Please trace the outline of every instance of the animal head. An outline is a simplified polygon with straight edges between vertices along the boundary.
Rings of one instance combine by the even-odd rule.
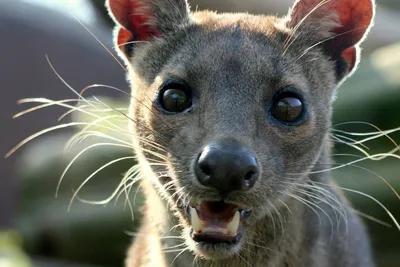
[[[298,0],[284,18],[244,14],[219,14],[207,11],[191,13],[186,0],[108,0],[108,7],[116,23],[115,38],[118,52],[127,65],[129,81],[132,87],[131,113],[135,147],[144,173],[143,180],[147,179],[170,204],[171,211],[179,220],[188,245],[200,256],[212,258],[228,257],[241,250],[245,238],[253,234],[250,227],[267,216],[272,205],[279,206],[295,186],[295,181],[305,179],[317,162],[328,163],[326,152],[335,88],[356,69],[359,58],[359,46],[371,26],[374,14],[374,2],[370,0]]]

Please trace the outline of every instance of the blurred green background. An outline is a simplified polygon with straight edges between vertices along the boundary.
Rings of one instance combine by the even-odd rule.
[[[78,143],[69,151],[64,152],[65,143],[79,127],[44,135],[30,143],[5,162],[0,163],[2,180],[0,190],[3,205],[0,211],[0,221],[12,216],[11,225],[21,233],[24,248],[34,261],[34,266],[121,266],[128,246],[132,238],[129,233],[134,232],[141,218],[138,212],[142,198],[139,190],[133,211],[134,221],[124,194],[117,201],[113,200],[107,205],[91,205],[83,203],[76,198],[69,211],[68,206],[75,191],[84,180],[101,166],[115,159],[132,156],[130,148],[110,146],[100,146],[93,148],[73,164],[64,179],[57,198],[55,194],[60,176],[71,160],[83,149],[92,144],[109,141],[96,137],[90,137]],[[0,53],[4,95],[2,105],[1,125],[5,125],[7,130],[2,136],[0,149],[5,153],[25,137],[49,126],[60,124],[57,120],[67,109],[50,107],[24,116],[13,121],[12,115],[33,105],[16,106],[16,99],[28,97],[45,97],[56,100],[77,97],[53,74],[45,58],[46,54],[65,80],[78,91],[88,85],[102,83],[117,87],[129,93],[122,69],[108,53],[77,20],[81,21],[113,52],[111,40],[111,23],[106,14],[103,0],[84,1],[54,0],[0,0],[0,32],[5,48]],[[377,0],[378,8],[375,26],[364,46],[362,62],[358,70],[339,90],[335,104],[334,123],[355,122],[336,126],[335,129],[359,133],[376,132],[376,128],[362,122],[370,123],[383,130],[400,127],[400,2],[396,0]],[[395,190],[400,191],[400,159],[387,158],[380,161],[367,160],[333,172],[339,185],[369,194],[384,204],[396,218],[400,221],[400,203],[393,192],[379,177],[385,178]],[[371,235],[376,260],[379,267],[400,267],[400,232],[394,227],[385,211],[370,199],[359,194],[346,193],[356,210],[375,219],[364,218]],[[110,166],[97,174],[79,193],[80,198],[98,201],[108,198],[134,163],[133,159],[126,159]],[[203,9],[208,8],[223,11],[248,11],[256,13],[284,14],[293,1],[241,0],[212,1],[196,0],[191,2],[193,8]],[[87,97],[96,96],[113,108],[127,109],[127,96],[110,89],[95,88],[88,91]],[[386,136],[365,143],[368,147],[367,152],[371,154],[388,152],[396,146]],[[363,154],[345,144],[335,143],[335,154]],[[72,121],[93,121],[92,117],[74,111],[69,118],[63,119],[61,123]],[[352,162],[357,157],[335,156],[336,163]],[[129,135],[120,132],[104,131],[122,140],[129,140]],[[394,132],[389,136],[400,143],[400,132]],[[121,117],[112,121],[122,127],[126,127]],[[98,114],[114,115],[114,111],[94,111]],[[133,200],[137,190],[133,188],[129,199]],[[360,140],[367,137],[345,135]]]

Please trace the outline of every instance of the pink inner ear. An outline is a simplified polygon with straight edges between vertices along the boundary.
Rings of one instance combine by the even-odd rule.
[[[304,21],[307,28],[307,23],[315,24],[326,23],[326,27],[321,27],[327,31],[320,36],[327,36],[329,32],[334,34],[331,39],[324,41],[324,44],[334,57],[340,56],[344,58],[348,64],[349,72],[353,69],[357,62],[357,50],[356,46],[362,39],[368,30],[373,18],[374,10],[374,0],[328,0],[324,1],[320,0],[298,0],[292,10],[290,20],[288,25],[293,28],[305,18],[308,18]],[[333,21],[328,20],[333,19],[330,14],[336,14],[341,26],[337,27]],[[334,24],[333,28],[329,29]]]
[[[125,28],[128,29],[130,28],[129,18],[130,2],[129,0],[108,0],[109,8],[113,16],[118,23]]]
[[[341,55],[346,61],[348,65],[348,69],[350,73],[353,70],[357,63],[357,48],[354,46],[351,47],[346,49],[341,53]]]
[[[367,31],[371,23],[373,15],[373,4],[372,0],[331,0],[331,2],[327,4],[331,12],[335,12],[338,14],[341,26],[333,30],[336,34],[342,34],[336,38],[338,45],[343,48],[347,48],[356,45],[363,37]]]
[[[117,42],[118,48],[122,51],[124,51],[124,47],[127,43],[133,39],[132,33],[129,31],[124,29],[124,28],[120,28],[117,34]]]
[[[159,36],[160,32],[156,28],[154,24],[155,22],[155,17],[149,12],[153,12],[151,7],[146,7],[145,5],[147,1],[139,0],[130,0],[130,8],[131,14],[129,18],[134,32],[135,39],[140,40],[147,40],[153,36]],[[138,12],[140,9],[140,13]]]
[[[332,12],[336,12],[338,14],[341,26],[333,30],[333,32],[339,35],[331,41],[333,46],[331,49],[343,49],[340,54],[346,61],[348,65],[348,70],[352,71],[357,63],[357,56],[358,56],[356,44],[362,40],[368,29],[371,23],[373,15],[373,4],[371,0],[334,0],[329,7]]]
[[[133,39],[143,41],[147,40],[153,36],[159,36],[160,34],[156,27],[155,22],[156,24],[155,18],[152,14],[152,9],[150,6],[146,6],[152,1],[140,0],[109,0],[109,5],[111,12],[116,20],[120,23],[122,27],[129,31],[130,31],[131,35],[129,40],[124,39],[128,36],[123,30],[117,35],[122,37],[120,39],[118,36],[118,42],[124,40],[124,41],[117,44],[121,44],[128,41]]]
[[[339,35],[335,39],[339,40],[342,49],[350,47],[358,43],[366,33],[371,23],[374,10],[374,0],[324,0],[326,1],[318,0],[298,0],[295,5],[291,13],[291,20],[289,23],[289,27],[294,27],[306,17],[309,23],[327,23],[328,26],[330,21],[323,20],[331,14],[337,14],[341,26],[337,28],[331,29],[331,31]]]

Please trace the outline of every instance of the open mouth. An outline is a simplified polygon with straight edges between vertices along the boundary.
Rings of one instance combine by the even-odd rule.
[[[189,206],[188,211],[192,228],[192,237],[195,242],[211,244],[231,244],[233,245],[239,242],[242,236],[242,231],[243,223],[251,214],[251,209],[241,209],[237,206],[223,201],[213,202],[209,201],[205,201],[196,206]]]

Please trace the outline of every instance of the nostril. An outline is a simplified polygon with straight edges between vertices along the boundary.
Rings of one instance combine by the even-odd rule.
[[[211,175],[211,171],[210,167],[206,164],[200,164],[199,166],[201,170],[205,175],[209,176]]]
[[[257,173],[253,171],[250,171],[246,173],[244,179],[249,182],[255,179]]]
[[[208,154],[208,150],[200,153],[197,160],[197,164],[199,169],[202,173],[203,175],[207,176],[211,176],[212,172],[210,165],[210,158]]]
[[[245,190],[248,190],[252,188],[255,184],[258,178],[259,172],[258,164],[256,159],[254,158],[256,157],[248,157],[247,160],[247,169],[245,169],[243,170],[247,171],[242,178],[242,185],[245,186],[241,189]]]
[[[209,157],[207,156],[207,152],[202,151],[204,152],[200,153],[197,159],[195,166],[195,170],[198,181],[202,184],[206,186],[210,186],[211,181],[212,169],[209,162]]]

